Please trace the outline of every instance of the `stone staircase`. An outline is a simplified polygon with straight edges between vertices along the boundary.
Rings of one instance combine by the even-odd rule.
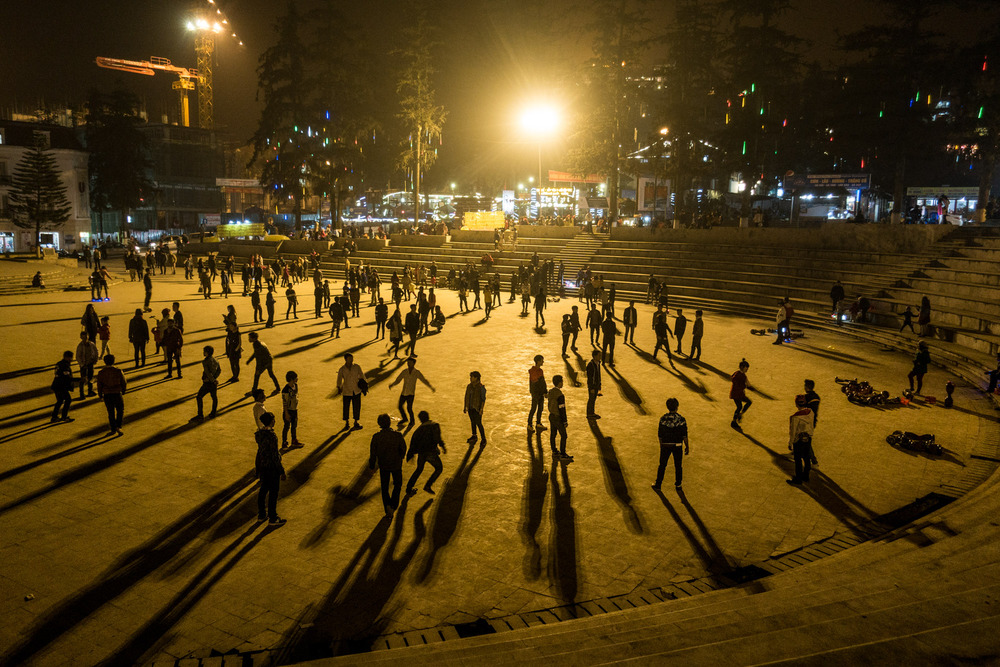
[[[564,275],[566,280],[576,281],[576,276],[580,270],[591,263],[609,237],[607,234],[582,232],[566,243],[555,258],[556,265],[563,261],[565,265]]]

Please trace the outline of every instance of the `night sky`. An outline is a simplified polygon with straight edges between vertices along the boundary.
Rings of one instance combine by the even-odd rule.
[[[456,172],[440,178],[458,178],[475,164],[481,169],[491,155],[521,151],[526,173],[530,173],[532,146],[517,146],[512,120],[524,98],[546,90],[557,69],[583,61],[589,54],[590,38],[583,34],[583,3],[576,0],[529,1],[525,0],[434,0],[428,3],[443,39],[438,86],[439,101],[449,110],[439,171]],[[152,121],[173,110],[175,97],[169,86],[175,77],[164,72],[150,77],[101,70],[93,62],[96,55],[139,60],[154,56],[168,57],[177,65],[195,67],[193,39],[184,29],[185,11],[192,6],[206,3],[180,0],[19,0],[5,3],[0,29],[0,106],[30,107],[38,101],[79,106],[90,88],[111,89],[119,80],[143,96]],[[218,0],[246,47],[240,47],[231,39],[220,39],[215,72],[216,125],[237,140],[249,138],[257,119],[255,70],[259,54],[274,40],[273,22],[285,9],[285,2],[270,0]],[[794,10],[785,17],[785,26],[807,42],[806,57],[828,63],[835,61],[837,33],[855,30],[877,16],[872,0],[843,0],[839,3],[793,0]],[[376,48],[391,49],[390,28],[399,14],[399,2],[376,0],[370,2],[345,4],[370,31]],[[977,23],[976,17],[956,13],[943,27],[955,35],[971,33]]]

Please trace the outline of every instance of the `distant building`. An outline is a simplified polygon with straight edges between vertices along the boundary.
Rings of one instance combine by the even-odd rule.
[[[0,251],[25,252],[35,249],[34,229],[24,229],[13,224],[10,197],[14,172],[23,154],[33,146],[36,136],[42,136],[54,155],[66,196],[72,207],[70,219],[53,229],[42,229],[42,246],[58,249],[77,250],[90,241],[91,229],[89,198],[88,155],[78,140],[76,133],[72,128],[46,123],[0,120]]]

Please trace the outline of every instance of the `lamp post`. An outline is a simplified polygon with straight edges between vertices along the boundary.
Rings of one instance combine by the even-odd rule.
[[[538,188],[543,184],[542,171],[542,142],[553,134],[560,124],[559,113],[554,107],[540,104],[526,107],[520,118],[521,127],[529,136],[533,137],[537,144],[538,166]]]

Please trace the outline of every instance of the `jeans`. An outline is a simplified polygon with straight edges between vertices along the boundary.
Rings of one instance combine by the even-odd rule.
[[[567,435],[566,426],[558,415],[550,415],[549,419],[550,425],[550,446],[554,452],[556,449],[556,439],[557,433],[560,437],[560,442],[559,451],[562,455],[566,455],[566,447]]]
[[[343,397],[343,420],[348,422],[350,409],[353,405],[353,417],[355,421],[358,421],[360,417],[361,405],[361,394],[359,393],[351,396],[345,395]]]
[[[413,407],[414,395],[401,395],[398,402],[398,409],[403,421],[409,420],[412,424],[414,421]],[[405,406],[406,411],[403,410]]]
[[[288,418],[283,420],[282,437],[282,442],[283,444],[287,443],[289,431],[291,432],[291,438],[293,443],[297,443],[297,425],[298,419],[297,414],[297,410],[286,410]]]
[[[605,362],[610,365],[614,365],[614,358],[615,340],[613,336],[607,336],[606,334],[602,349],[602,357]]]
[[[634,343],[634,336],[635,326],[625,326],[624,337],[624,343]]]
[[[388,470],[379,468],[382,501],[386,514],[398,508],[400,492],[402,483],[402,469]],[[390,478],[392,486],[390,492]]]
[[[94,374],[94,364],[88,364],[81,367],[80,374],[80,397],[84,398],[84,384],[87,384],[88,391],[92,392],[92,386]]]
[[[738,398],[733,400],[736,406],[733,418],[734,423],[738,418],[748,410],[752,403],[751,399],[743,397],[742,399]]]
[[[228,357],[231,369],[231,372],[233,381],[238,380],[240,373],[240,359],[241,359],[239,355],[233,355]]]
[[[175,350],[165,350],[165,355],[167,366],[168,376],[172,375],[173,362],[176,361],[178,377],[179,379],[181,376],[181,349]]]
[[[425,489],[431,487],[442,472],[443,468],[439,454],[435,453],[426,454],[424,453],[418,454],[416,467],[409,479],[407,483],[407,490],[414,489],[417,481],[422,473],[426,462],[432,466],[433,471],[424,486]]]
[[[252,390],[256,390],[258,388],[259,378],[266,372],[274,383],[276,391],[280,389],[277,379],[273,372],[272,366],[270,363],[265,366],[261,366],[259,365],[255,366],[254,379]]]
[[[103,399],[108,413],[109,425],[111,430],[120,430],[123,422],[124,404],[122,395],[118,393],[104,394]]]
[[[212,399],[212,407],[211,414],[215,416],[217,409],[218,402],[217,391],[217,382],[213,381],[212,382],[204,381],[196,395],[197,413],[199,417],[203,416],[203,399],[206,394],[210,395]]]
[[[586,411],[587,416],[591,416],[596,414],[596,401],[599,391],[597,388],[590,387],[588,390],[587,413]]]
[[[141,342],[133,342],[134,354],[134,360],[135,366],[144,365],[146,360],[146,340]]]
[[[54,420],[58,418],[66,419],[68,416],[68,412],[71,401],[71,396],[70,389],[66,388],[67,389],[58,389],[54,390],[56,399],[51,418]]]
[[[268,519],[275,520],[278,518],[276,507],[280,484],[280,472],[266,472],[260,475],[260,484],[258,496],[258,518],[262,518],[266,515]]]
[[[811,440],[808,437],[800,439],[793,443],[793,455],[795,466],[795,476],[793,479],[800,482],[805,482],[809,481],[809,473],[811,469],[811,461],[812,455]]]
[[[683,469],[682,471],[683,449],[683,444],[668,444],[660,443],[660,455],[655,486],[659,487],[663,479],[666,466],[672,455],[674,459],[675,471],[675,485],[680,486],[682,482]]]
[[[701,337],[693,338],[692,341],[690,353],[689,357],[696,359],[700,359],[700,355],[702,350],[701,345]]]
[[[484,443],[486,442],[486,437],[482,422],[482,417],[480,412],[471,408],[467,410],[470,420],[472,432],[472,439],[476,438],[477,434],[477,427],[479,433],[481,436]]]
[[[544,394],[531,394],[531,406],[528,417],[528,424],[532,424],[532,418],[535,417],[536,423],[541,424],[542,415],[544,411],[544,401],[545,397]]]

